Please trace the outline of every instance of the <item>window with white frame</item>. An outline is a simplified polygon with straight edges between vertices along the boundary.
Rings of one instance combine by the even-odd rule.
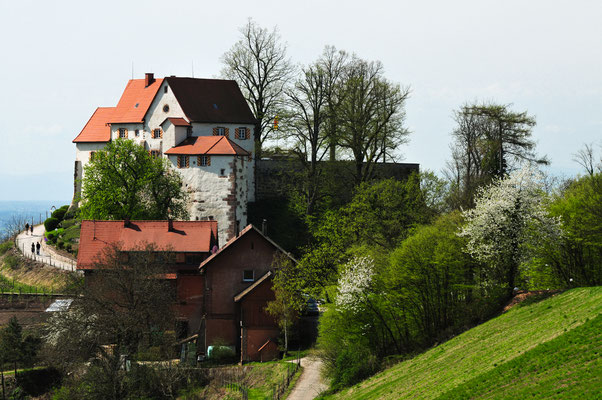
[[[199,155],[198,158],[197,162],[199,166],[208,166],[209,164],[209,156],[205,155]]]
[[[219,136],[224,136],[225,134],[225,128],[223,127],[217,127],[216,130],[216,134]]]
[[[241,139],[242,140],[246,139],[247,133],[247,128],[245,127],[241,127],[237,130],[238,132],[237,139]]]
[[[155,129],[154,129],[152,133],[152,137],[156,139],[162,137],[162,130],[159,128]]]
[[[119,128],[119,138],[127,138],[127,129],[123,128]]]

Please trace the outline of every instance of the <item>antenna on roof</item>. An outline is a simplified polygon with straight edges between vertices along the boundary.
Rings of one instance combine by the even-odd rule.
[[[195,61],[191,60],[192,76],[193,79],[194,77],[194,62]]]

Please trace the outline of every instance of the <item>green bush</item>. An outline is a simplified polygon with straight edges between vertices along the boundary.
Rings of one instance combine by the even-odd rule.
[[[331,384],[331,388],[335,390],[339,390],[345,387],[350,386],[370,376],[376,372],[378,367],[378,363],[375,357],[366,349],[360,347],[352,348],[347,347],[343,350],[336,359],[336,368],[333,374]]]
[[[63,220],[66,213],[66,210],[60,209],[56,209],[51,215],[51,217],[61,221]]]
[[[7,241],[1,244],[0,245],[0,255],[4,255],[7,251],[13,247],[13,242],[11,241]]]
[[[60,220],[54,217],[50,217],[44,221],[44,226],[46,231],[49,232],[55,230],[60,222]]]
[[[16,268],[17,264],[18,266],[19,261],[17,257],[13,255],[7,255],[4,260],[4,264],[8,267],[12,269]]]
[[[65,244],[64,241],[60,240],[57,241],[57,246],[59,249],[63,249]]]
[[[78,221],[74,219],[65,219],[61,222],[60,226],[65,229],[69,228],[76,224],[77,224]]]
[[[65,243],[64,245],[64,249],[69,252],[73,251],[72,250],[72,245],[69,243]]]

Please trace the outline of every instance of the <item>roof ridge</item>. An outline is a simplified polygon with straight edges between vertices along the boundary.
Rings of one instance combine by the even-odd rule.
[[[206,154],[222,140],[225,136],[220,136],[218,140],[211,146],[206,150],[204,154]]]

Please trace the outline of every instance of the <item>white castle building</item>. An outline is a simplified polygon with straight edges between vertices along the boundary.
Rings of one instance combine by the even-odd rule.
[[[173,77],[155,79],[152,73],[147,73],[144,79],[133,79],[129,81],[116,107],[99,107],[79,134],[73,141],[76,145],[75,178],[75,199],[81,194],[81,180],[85,166],[106,143],[117,138],[131,139],[143,146],[153,155],[168,158],[172,167],[182,175],[184,187],[189,196],[188,209],[191,220],[214,219],[218,221],[219,244],[223,245],[247,225],[247,203],[254,200],[255,161],[252,152],[254,148],[253,132],[255,119],[235,81]]]

